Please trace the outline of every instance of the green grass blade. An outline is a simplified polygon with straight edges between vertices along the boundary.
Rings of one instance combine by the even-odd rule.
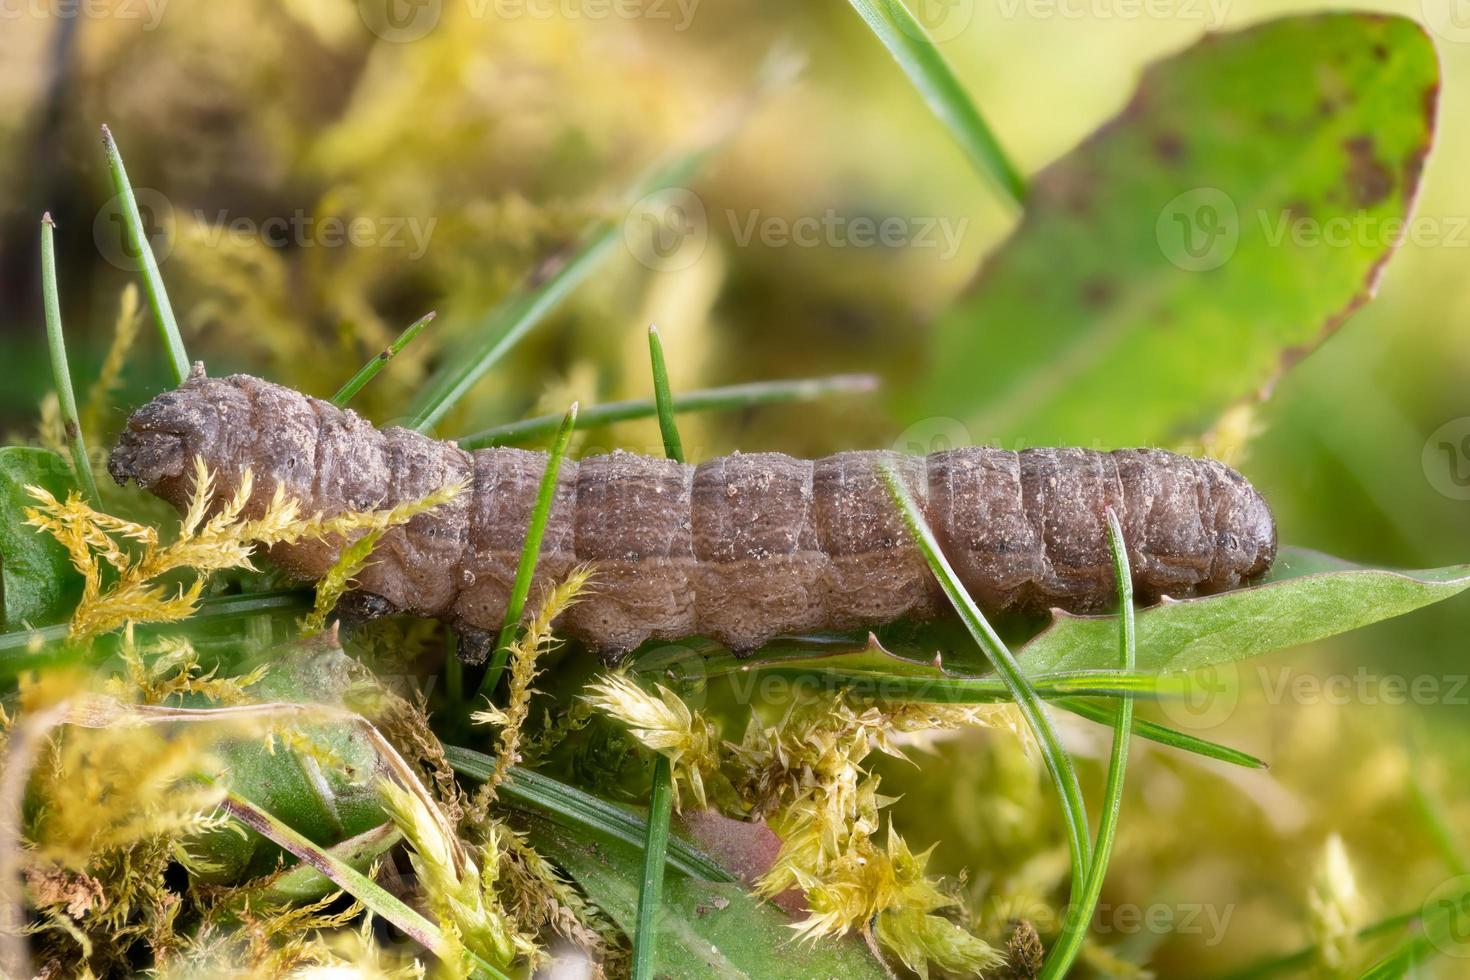
[[[673,795],[672,770],[670,760],[661,753],[656,756],[652,778],[650,808],[633,942],[633,960],[631,974],[633,980],[651,980],[657,958],[657,918],[661,906]],[[652,376],[657,413],[666,456],[680,463],[685,462],[681,439],[678,433],[661,338],[656,328],[651,325],[648,335]]]
[[[651,980],[656,960],[657,919],[662,899],[673,794],[671,764],[666,756],[658,754],[655,760],[641,883],[633,939],[633,961],[631,975],[634,980]]]
[[[578,417],[578,405],[574,402],[567,411],[550,453],[541,481],[515,575],[503,625],[498,637],[492,661],[479,689],[481,695],[490,696],[496,688],[509,657],[509,647],[519,626],[533,579],[545,529],[555,497],[559,470]]]
[[[614,249],[623,236],[622,223],[605,219],[594,226],[571,256],[553,274],[536,284],[525,286],[487,314],[475,328],[465,346],[447,357],[444,367],[430,380],[408,411],[414,430],[429,432],[478,381],[591,274]],[[681,185],[694,175],[714,148],[706,144],[655,169],[628,197],[629,204],[658,191]]]
[[[136,256],[156,325],[163,341],[175,381],[180,384],[187,378],[190,366],[171,304],[143,225],[132,187],[128,179],[122,158],[112,134],[107,126],[102,125],[102,136],[114,190],[121,208],[127,242]]]
[[[1135,736],[1173,748],[1250,769],[1264,769],[1269,767],[1264,760],[1239,750],[1175,730],[1162,725],[1134,717],[1131,730]],[[1064,698],[1051,702],[1056,706],[1086,719],[1111,726],[1117,715],[1117,709],[1110,705],[1082,699]]]
[[[388,362],[404,349],[436,316],[435,311],[430,311],[407,327],[391,344],[368,362],[334,394],[331,400],[332,404],[338,407],[345,407],[354,396],[386,366]]]
[[[692,391],[672,398],[672,408],[675,414],[719,410],[742,410],[756,406],[805,402],[842,394],[868,393],[878,389],[876,376],[857,374],[805,379],[751,383]],[[460,438],[457,443],[466,450],[513,444],[548,435],[557,429],[562,416],[555,414],[547,414],[487,429]],[[659,412],[655,399],[629,399],[584,408],[579,419],[583,429],[616,422],[653,417]]]
[[[1113,729],[1113,742],[1097,838],[1083,894],[1079,900],[1075,895],[1069,903],[1061,937],[1044,965],[1043,980],[1066,977],[1082,946],[1099,899],[1115,840],[1127,767],[1133,712],[1132,698],[1121,698]],[[1120,657],[1122,670],[1131,671],[1136,661],[1136,644],[1132,576],[1122,529],[1112,508],[1107,508],[1108,533],[1118,586],[1120,609]]]
[[[933,112],[945,125],[976,169],[992,181],[1016,204],[1023,204],[1026,196],[1025,180],[1007,156],[984,118],[920,23],[900,0],[849,0],[852,7],[894,58]]]
[[[881,466],[881,474],[915,542],[967,629],[1005,683],[1035,738],[1062,805],[1067,833],[1072,886],[1075,896],[1085,886],[1091,857],[1091,845],[1085,807],[1075,770],[1057,735],[1044,706],[1009,650],[961,584],[914,501],[890,464]]]
[[[662,342],[656,326],[650,326],[648,336],[654,388],[656,411],[667,457],[681,463],[685,461],[681,442],[674,416],[675,410],[671,394]]]
[[[370,879],[328,851],[319,847],[271,814],[231,792],[221,806],[231,816],[275,843],[321,873],[375,914],[391,923],[427,950],[447,961],[453,959],[452,950],[439,928]],[[504,974],[482,959],[467,951],[473,974],[493,980],[507,980]]]
[[[646,847],[647,822],[639,816],[574,787],[538,773],[513,766],[509,776],[497,789],[500,798],[509,804],[541,815],[573,833],[598,833],[640,848]],[[667,866],[689,877],[716,882],[734,882],[736,877],[683,838],[671,835],[668,840]],[[482,782],[489,777],[495,765],[493,757],[457,745],[445,745],[445,754],[450,766],[462,776]]]
[[[71,379],[61,318],[54,243],[54,224],[48,211],[43,217],[41,224],[41,265],[44,314],[54,380],[66,442],[79,483],[93,507],[100,506],[100,498],[83,437]]]

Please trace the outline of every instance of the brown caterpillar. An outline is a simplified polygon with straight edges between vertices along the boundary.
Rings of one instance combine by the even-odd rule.
[[[778,634],[865,626],[936,615],[947,604],[886,491],[876,465],[887,459],[899,470],[964,584],[986,611],[1103,610],[1114,601],[1115,587],[1104,525],[1105,507],[1114,507],[1125,530],[1138,597],[1145,601],[1232,589],[1267,571],[1276,553],[1275,525],[1265,501],[1243,477],[1221,463],[1152,450],[1035,449],[1017,452],[974,447],[912,457],[882,452],[848,452],[809,462],[774,453],[736,454],[693,465],[619,452],[563,463],[536,573],[536,588],[562,577],[578,562],[596,563],[596,590],[563,616],[562,630],[607,655],[620,655],[650,638],[710,637],[737,651],[750,651]],[[331,513],[411,501],[453,481],[468,480],[470,491],[383,537],[350,603],[362,615],[401,611],[446,620],[461,632],[466,660],[482,660],[502,621],[546,455],[507,447],[472,452],[401,428],[377,429],[355,413],[247,375],[210,380],[198,365],[188,381],[135,412],[108,463],[119,484],[130,479],[181,508],[192,490],[192,458],[199,454],[217,474],[216,495],[231,495],[247,466],[256,478],[248,513],[261,510],[279,485],[308,509]],[[273,548],[271,558],[304,580],[322,576],[337,558],[338,547],[310,543]]]

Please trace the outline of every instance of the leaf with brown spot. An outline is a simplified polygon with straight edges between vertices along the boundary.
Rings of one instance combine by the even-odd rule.
[[[1206,40],[1149,68],[1124,111],[1035,177],[1027,211],[1010,239],[987,259],[974,283],[937,324],[932,366],[913,414],[958,416],[976,441],[1125,445],[1166,443],[1203,429],[1229,403],[1269,388],[1282,369],[1314,347],[1367,298],[1410,213],[1434,126],[1440,72],[1431,42],[1419,26],[1401,17],[1348,13],[1284,18]]]

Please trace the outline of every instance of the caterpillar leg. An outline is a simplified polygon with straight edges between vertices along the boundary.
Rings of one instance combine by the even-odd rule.
[[[374,620],[394,614],[399,611],[397,606],[385,597],[362,590],[353,590],[346,593],[339,599],[335,611],[344,632],[351,634]]]
[[[468,666],[478,666],[485,663],[494,649],[498,637],[496,633],[479,628],[457,620],[452,626],[458,636],[457,655],[459,660]]]

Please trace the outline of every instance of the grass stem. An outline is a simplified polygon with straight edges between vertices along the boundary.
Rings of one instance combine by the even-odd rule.
[[[107,125],[102,125],[102,136],[114,190],[122,215],[126,246],[138,263],[150,304],[176,383],[181,383],[187,378],[190,368],[189,360],[181,339],[177,321],[144,227],[133,189],[128,179],[122,158],[114,138]]]
[[[578,417],[579,404],[573,403],[566,413],[551,450],[541,481],[518,564],[502,628],[498,636],[492,660],[479,689],[479,694],[488,697],[495,691],[509,658],[510,646],[519,627],[533,579],[547,522],[555,499],[559,470]]]
[[[671,407],[675,414],[719,410],[742,410],[757,406],[812,401],[834,395],[865,393],[878,389],[876,376],[860,374],[742,384],[692,391],[673,397]],[[561,419],[559,414],[547,414],[502,425],[461,437],[457,443],[466,450],[513,444],[544,436],[556,431]],[[657,402],[650,398],[617,401],[583,408],[579,424],[584,430],[595,426],[657,416]]]
[[[43,215],[41,225],[41,265],[44,314],[54,380],[66,444],[70,453],[78,484],[93,507],[100,507],[100,498],[82,433],[69,367],[61,316],[56,267],[53,220],[49,213]]]
[[[343,407],[399,353],[436,317],[436,313],[431,311],[409,325],[391,344],[365,364],[331,398],[332,405]]]
[[[1133,715],[1133,699],[1125,695],[1120,701],[1113,728],[1113,742],[1097,838],[1085,885],[1080,898],[1075,892],[1069,902],[1061,936],[1044,965],[1042,980],[1066,977],[1084,942],[1099,899],[1116,836],[1127,766]],[[1122,528],[1112,508],[1107,509],[1108,536],[1118,585],[1120,630],[1120,666],[1123,671],[1132,671],[1136,662],[1136,639],[1132,577]]]

